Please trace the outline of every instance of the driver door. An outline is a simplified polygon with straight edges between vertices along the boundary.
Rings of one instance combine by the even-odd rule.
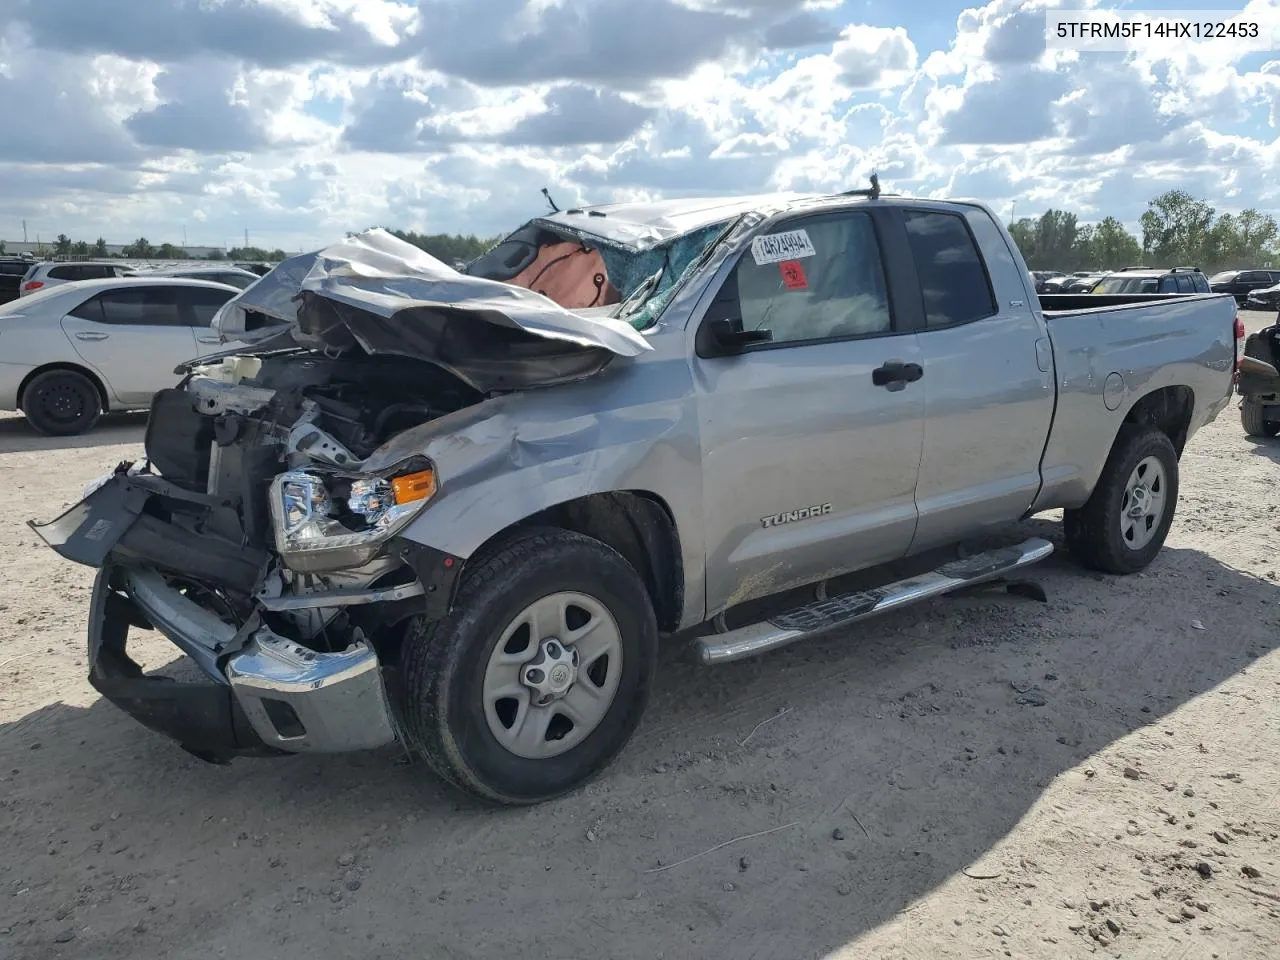
[[[759,596],[904,556],[916,527],[915,489],[923,442],[924,391],[920,379],[919,302],[892,288],[883,262],[910,252],[884,249],[878,211],[853,210],[790,219],[756,240],[727,273],[696,331],[693,368],[702,450],[707,568],[707,615]],[[758,342],[731,346],[716,338],[726,321],[737,330],[755,332]]]

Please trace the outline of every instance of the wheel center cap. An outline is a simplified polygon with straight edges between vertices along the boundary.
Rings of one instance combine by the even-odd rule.
[[[1131,493],[1131,506],[1128,512],[1131,517],[1137,518],[1146,515],[1150,507],[1150,498],[1149,493],[1145,487],[1135,487]]]
[[[522,668],[521,677],[524,684],[532,691],[534,702],[543,705],[563,697],[572,687],[576,681],[578,657],[577,652],[561,643],[555,638],[549,638],[540,643],[537,655]]]

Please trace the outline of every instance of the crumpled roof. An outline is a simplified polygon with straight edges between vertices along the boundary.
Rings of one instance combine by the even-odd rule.
[[[289,258],[224,305],[213,320],[213,329],[226,339],[251,342],[280,334],[277,326],[245,333],[244,313],[255,312],[294,325],[294,339],[306,346],[314,346],[298,328],[299,295],[307,292],[392,322],[398,317],[408,326],[430,316],[436,324],[444,313],[454,322],[469,319],[516,329],[545,338],[591,348],[601,348],[619,356],[636,356],[652,346],[627,323],[609,317],[589,316],[567,310],[539,293],[505,283],[462,274],[424,251],[380,229],[370,229],[318,251]],[[243,315],[232,320],[234,310]]]

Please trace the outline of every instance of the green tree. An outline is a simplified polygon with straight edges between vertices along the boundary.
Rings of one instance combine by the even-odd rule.
[[[186,253],[184,249],[167,242],[161,244],[156,252],[156,256],[161,259],[168,260],[177,260],[186,259]]]
[[[214,248],[206,255],[206,259],[212,261],[219,261],[227,259],[225,254],[220,248]]]
[[[430,235],[385,228],[393,235],[402,240],[422,249],[434,257],[448,264],[458,261],[471,261],[493,247],[502,238],[479,238],[473,235],[436,234]]]
[[[1036,247],[1037,259],[1047,264],[1067,264],[1067,267],[1058,266],[1054,269],[1067,269],[1076,267],[1073,256],[1079,228],[1076,214],[1050,208],[1039,219],[1036,224]]]
[[[271,251],[264,259],[270,262],[279,262],[288,258],[288,254],[283,250],[278,248]]]
[[[77,241],[72,245],[71,252],[73,256],[83,257],[87,257],[90,251],[89,244],[82,240],[81,241]]]
[[[54,244],[54,256],[63,257],[69,256],[71,252],[72,242],[68,236],[60,233],[57,237]]]
[[[1141,217],[1143,236],[1143,250],[1162,266],[1202,264],[1212,256],[1214,243],[1213,231],[1215,210],[1206,201],[1196,199],[1183,190],[1171,190],[1149,201],[1147,210]]]
[[[4,241],[0,240],[0,255],[5,255],[6,246]]]
[[[106,257],[108,254],[107,244],[104,238],[99,237],[93,247],[93,254],[98,257]]]
[[[1275,217],[1250,208],[1237,215],[1227,214],[1220,216],[1212,228],[1210,245],[1212,250],[1209,260],[1218,266],[1255,266],[1267,262],[1272,255],[1270,251],[1280,233]]]
[[[131,244],[124,248],[123,253],[125,257],[137,259],[150,259],[154,257],[156,253],[155,249],[145,237],[140,237]]]
[[[1037,244],[1036,224],[1032,218],[1022,218],[1010,224],[1008,229],[1010,233],[1028,265],[1032,269],[1057,269],[1054,265],[1047,264],[1042,262]]]
[[[227,251],[227,258],[232,260],[247,261],[264,261],[269,258],[268,251],[255,247],[244,247],[240,248],[233,248]]]
[[[1085,258],[1089,266],[1094,266],[1104,269],[1118,269],[1131,265],[1136,265],[1141,261],[1142,249],[1137,239],[1124,226],[1117,218],[1109,216],[1092,227],[1089,240],[1088,254]]]

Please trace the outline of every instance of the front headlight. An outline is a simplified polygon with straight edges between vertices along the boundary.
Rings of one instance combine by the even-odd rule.
[[[321,572],[360,566],[372,559],[385,542],[401,530],[426,506],[438,488],[434,468],[423,460],[405,464],[379,475],[354,478],[293,470],[277,477],[271,486],[270,501],[277,550],[288,567],[299,572]]]

